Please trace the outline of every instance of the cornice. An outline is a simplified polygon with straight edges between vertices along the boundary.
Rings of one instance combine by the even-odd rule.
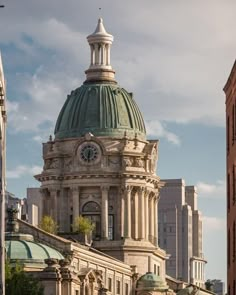
[[[46,173],[44,175],[44,173],[36,175],[35,176],[36,179],[41,182],[48,181],[52,181],[50,180],[57,181],[71,180],[80,179],[109,179],[107,178],[116,179],[127,179],[144,180],[149,183],[159,184],[160,178],[157,176],[147,175],[136,173],[132,173],[128,172],[130,173],[121,173],[123,174],[117,173],[103,173],[86,174],[88,173],[80,174],[70,174],[58,175]]]

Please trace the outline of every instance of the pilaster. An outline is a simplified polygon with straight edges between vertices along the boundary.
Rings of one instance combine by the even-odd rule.
[[[131,195],[132,187],[130,186],[125,186],[124,192],[125,194],[125,203],[124,226],[124,237],[127,238],[131,238]]]
[[[72,195],[73,211],[73,222],[75,221],[76,217],[78,217],[80,213],[79,206],[79,187],[77,186],[73,186],[72,188],[71,186]]]
[[[145,207],[145,226],[146,224],[145,231],[145,239],[148,240],[149,240],[149,191],[147,190],[146,189],[144,193]]]
[[[58,189],[56,188],[50,188],[49,190],[50,194],[51,204],[50,210],[50,214],[57,223],[58,221]]]
[[[108,198],[109,186],[103,186],[101,187],[102,197],[102,209],[101,222],[102,232],[101,230],[102,238],[102,239],[107,240],[108,238]]]
[[[146,222],[145,217],[145,203],[144,194],[145,190],[144,187],[140,187],[138,190],[139,208],[138,220],[139,226],[139,239],[143,240],[145,237],[145,226]]]

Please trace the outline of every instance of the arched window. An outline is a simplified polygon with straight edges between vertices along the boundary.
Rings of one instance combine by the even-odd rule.
[[[83,206],[83,212],[96,212],[100,213],[100,208],[99,204],[98,204],[95,202],[91,201],[87,203]]]
[[[82,215],[87,218],[91,220],[95,225],[95,228],[93,232],[93,239],[96,240],[100,240],[101,236],[101,209],[99,204],[95,202],[91,201],[85,204],[82,209]]]

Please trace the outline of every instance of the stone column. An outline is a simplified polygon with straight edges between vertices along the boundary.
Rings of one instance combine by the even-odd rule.
[[[106,60],[105,48],[105,44],[101,44],[101,64],[104,65],[106,61],[105,58]]]
[[[57,198],[58,189],[54,188],[50,189],[49,188],[50,193],[51,205],[50,211],[50,215],[52,216],[55,222],[58,222],[58,196]]]
[[[45,262],[48,266],[41,271],[39,273],[39,278],[44,288],[45,288],[44,293],[46,295],[56,294],[61,295],[62,293],[61,287],[61,283],[62,279],[60,271],[60,266],[58,263],[58,259],[50,258],[46,259],[45,258]]]
[[[72,193],[72,197],[73,211],[73,222],[75,221],[76,217],[78,217],[80,213],[79,208],[79,190],[78,186],[75,186],[71,188]]]
[[[124,225],[124,237],[127,238],[131,238],[131,195],[132,187],[130,186],[126,186],[125,189],[125,206]]]
[[[125,215],[125,191],[123,188],[119,190],[120,202],[121,202],[120,213],[120,237],[124,237],[124,227],[125,217],[124,219]]]
[[[149,194],[148,190],[145,190],[144,194],[145,206],[145,239],[148,240],[149,240]]]
[[[121,236],[122,238],[123,236],[123,228],[122,224],[123,220],[123,211],[122,213],[123,207],[123,196],[122,189],[117,187],[117,208],[114,210],[116,215],[116,218],[114,222],[115,233],[114,238],[115,240],[119,240]]]
[[[106,49],[106,65],[110,65],[110,44],[107,44]]]
[[[149,196],[149,239],[153,244],[154,240],[154,198],[152,192]]]
[[[139,207],[139,217],[138,221],[139,223],[139,239],[143,240],[145,237],[145,223],[146,225],[145,218],[145,214],[144,193],[144,189],[145,188],[141,187],[138,189]]]
[[[154,203],[154,243],[157,247],[158,243],[158,204],[159,194],[157,193],[155,194]]]
[[[95,46],[95,65],[98,65],[99,63],[99,51],[98,44],[93,45]]]
[[[60,227],[60,231],[65,232],[69,232],[70,230],[70,215],[69,196],[69,189],[67,188],[62,188],[60,191],[60,207],[59,205],[60,211],[59,209],[60,219],[59,225]]]
[[[94,47],[91,43],[90,47],[91,53],[91,65],[94,65]]]
[[[101,226],[102,230],[101,233],[102,239],[107,240],[108,238],[108,198],[109,186],[102,186],[101,188],[102,194],[102,198],[101,221]]]
[[[134,200],[134,209],[133,207],[134,213],[134,225],[133,230],[134,228],[134,233],[131,233],[131,236],[135,239],[137,240],[139,237],[139,202],[138,189],[137,191],[135,187],[134,196],[133,195]],[[130,212],[131,214],[131,211]]]

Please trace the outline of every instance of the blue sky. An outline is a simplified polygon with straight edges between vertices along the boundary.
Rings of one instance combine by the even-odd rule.
[[[113,34],[115,38],[112,48],[112,65],[116,72],[116,78],[121,86],[132,92],[145,118],[149,138],[160,138],[158,174],[161,178],[184,178],[187,185],[196,185],[198,189],[198,205],[204,216],[204,250],[208,263],[206,270],[206,278],[226,279],[225,214],[225,99],[222,89],[228,77],[235,58],[236,47],[235,36],[236,20],[235,16],[236,6],[235,1],[203,0],[196,1],[132,0],[128,2],[103,0],[99,1],[52,0],[30,1],[5,1],[6,8],[0,10],[0,33],[0,44],[7,83],[8,105],[7,162],[8,189],[20,198],[25,196],[27,187],[39,185],[32,176],[42,170],[42,143],[52,134],[59,111],[71,90],[79,86],[85,79],[84,71],[89,67],[89,47],[85,37],[95,29],[98,16],[102,15],[107,31]]]

